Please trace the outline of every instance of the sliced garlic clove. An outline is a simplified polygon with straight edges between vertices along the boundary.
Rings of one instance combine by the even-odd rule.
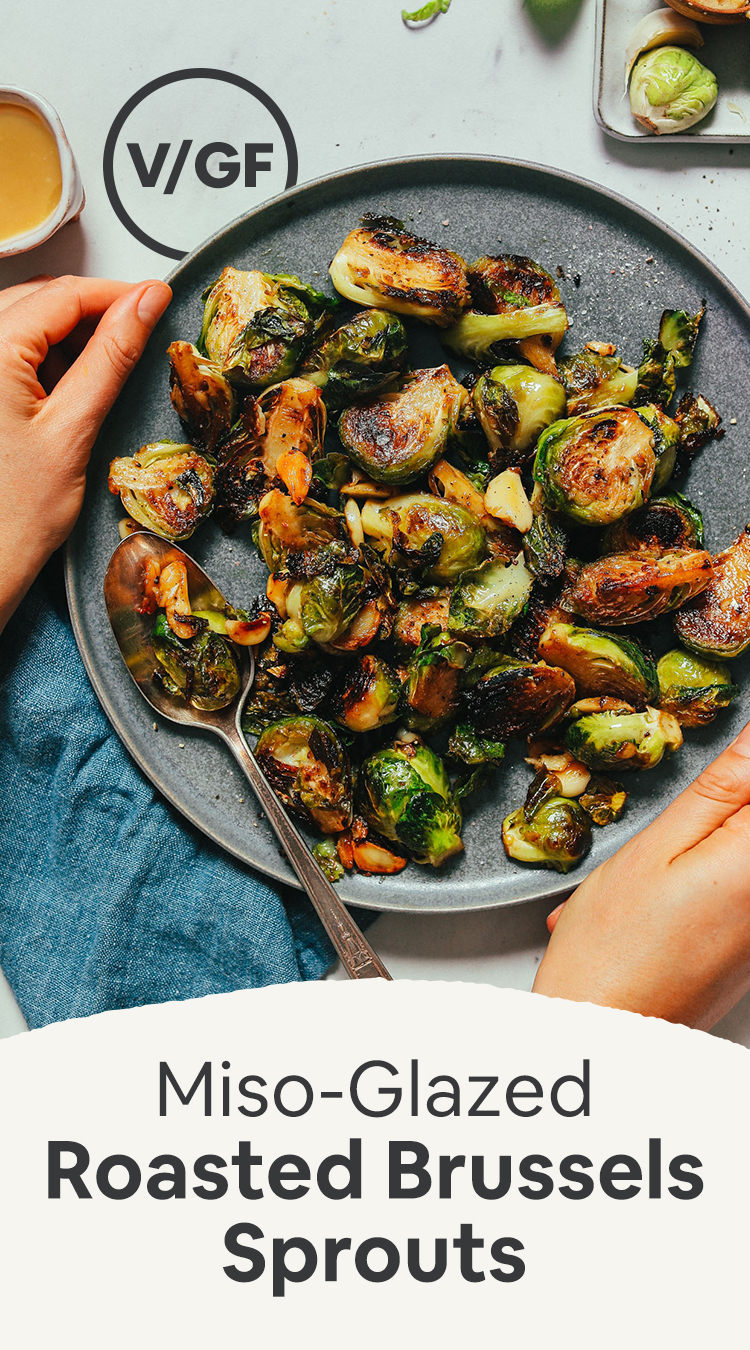
[[[488,513],[506,525],[524,534],[531,530],[533,523],[533,512],[518,470],[506,469],[490,481],[485,493],[484,504]]]

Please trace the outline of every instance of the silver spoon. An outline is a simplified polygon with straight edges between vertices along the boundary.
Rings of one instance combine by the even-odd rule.
[[[348,975],[352,978],[392,978],[353,920],[264,776],[248,746],[241,728],[242,712],[254,679],[254,660],[251,647],[237,648],[242,681],[239,693],[227,707],[216,711],[199,710],[170,696],[153,677],[158,667],[151,643],[153,616],[137,613],[144,596],[144,567],[150,557],[162,564],[169,559],[180,559],[186,564],[191,608],[196,611],[225,608],[226,600],[198,564],[174,544],[143,530],[127,536],[113,552],[105,577],[104,594],[110,624],[129,673],[147,702],[164,718],[181,725],[213,731],[228,746],[244,772],[284,852],[314,906]]]

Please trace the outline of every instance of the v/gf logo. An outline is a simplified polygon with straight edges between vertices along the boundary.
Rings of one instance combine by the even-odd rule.
[[[123,225],[141,243],[164,256],[177,260],[220,225],[254,206],[253,194],[263,184],[265,198],[295,185],[298,171],[297,147],[289,123],[277,104],[259,87],[236,74],[206,67],[173,72],[150,82],[130,98],[117,115],[107,136],[103,166],[105,185],[111,205]]]

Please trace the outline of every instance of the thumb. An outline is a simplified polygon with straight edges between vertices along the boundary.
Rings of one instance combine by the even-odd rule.
[[[132,287],[106,310],[83,351],[59,382],[40,410],[40,417],[53,419],[56,430],[68,436],[70,449],[88,455],[103,421],[142,354],[150,334],[172,298],[171,289],[162,281],[149,281]]]
[[[668,806],[654,824],[662,836],[672,860],[708,837],[750,802],[750,724],[748,724],[732,743]]]

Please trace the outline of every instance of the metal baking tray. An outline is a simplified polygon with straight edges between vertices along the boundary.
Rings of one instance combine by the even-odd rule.
[[[715,108],[690,131],[658,137],[641,129],[632,116],[625,86],[625,51],[632,30],[646,14],[666,4],[665,0],[597,0],[597,14],[593,102],[596,121],[607,134],[624,141],[682,142],[726,144],[750,144],[750,22],[721,26],[703,24],[704,47],[696,54],[717,76],[719,95]]]

